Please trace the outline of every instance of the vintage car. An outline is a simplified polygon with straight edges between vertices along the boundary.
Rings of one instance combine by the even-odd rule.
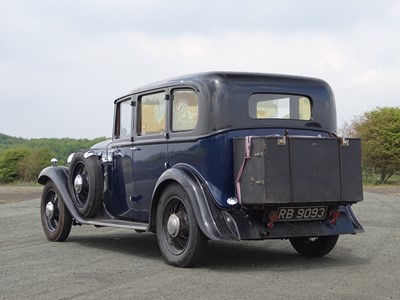
[[[41,219],[45,234],[50,241],[63,241],[68,237],[72,225],[110,226],[156,233],[160,250],[166,262],[174,266],[185,267],[196,265],[203,254],[208,240],[247,240],[288,239],[296,251],[306,256],[323,256],[333,250],[340,234],[355,234],[365,231],[352,210],[352,205],[363,200],[360,140],[337,137],[336,113],[334,96],[329,85],[322,80],[304,77],[254,73],[210,72],[179,77],[155,83],[133,91],[115,101],[112,139],[95,145],[89,150],[76,152],[70,155],[66,166],[49,166],[40,173],[38,182],[44,186],[41,202]]]

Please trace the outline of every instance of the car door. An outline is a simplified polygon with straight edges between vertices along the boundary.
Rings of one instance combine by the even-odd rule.
[[[131,201],[137,204],[141,211],[142,221],[148,221],[150,211],[151,197],[158,179],[168,166],[167,151],[167,133],[166,129],[168,110],[166,92],[162,90],[146,94],[138,95],[136,108],[137,114],[137,119],[134,140],[132,148],[133,156],[133,193]]]
[[[106,206],[109,212],[116,216],[136,220],[141,220],[141,210],[139,205],[132,198],[134,194],[133,175],[133,138],[135,107],[135,102],[132,96],[121,100],[116,103],[115,119],[113,141],[111,150],[112,160],[112,179],[110,192],[112,197],[106,197]]]

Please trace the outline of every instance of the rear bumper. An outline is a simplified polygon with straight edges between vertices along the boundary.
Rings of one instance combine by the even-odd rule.
[[[284,239],[296,237],[311,237],[360,233],[364,232],[364,228],[360,223],[349,205],[339,206],[340,216],[334,225],[330,224],[330,220],[310,221],[278,222],[274,223],[272,228],[268,228],[267,223],[263,221],[262,213],[253,211],[224,211],[223,215],[228,226],[238,240],[280,239]]]

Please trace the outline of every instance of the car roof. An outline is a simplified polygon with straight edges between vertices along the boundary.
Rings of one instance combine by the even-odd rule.
[[[133,90],[124,96],[145,93],[167,88],[182,87],[191,87],[196,89],[204,95],[202,99],[207,110],[214,113],[201,120],[208,124],[201,133],[211,132],[227,128],[240,128],[243,124],[243,120],[248,117],[247,108],[247,102],[241,100],[246,99],[253,93],[268,93],[302,95],[309,97],[312,101],[314,115],[312,121],[305,122],[282,120],[249,120],[248,126],[262,127],[266,126],[279,127],[295,127],[319,130],[330,132],[336,132],[336,111],[334,95],[329,85],[321,79],[301,76],[263,73],[233,72],[214,71],[210,72],[198,73],[181,76],[155,82]],[[124,97],[119,97],[117,101]]]
[[[206,72],[184,75],[158,81],[142,86],[131,91],[129,94],[131,94],[167,87],[185,84],[203,84],[217,81],[220,82],[256,82],[273,85],[292,82],[311,83],[324,85],[326,84],[323,80],[315,78],[295,75],[274,74],[266,73],[241,72],[213,71],[211,72]]]

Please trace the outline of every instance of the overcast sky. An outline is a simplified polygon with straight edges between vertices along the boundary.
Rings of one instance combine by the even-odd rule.
[[[127,0],[47,0],[0,0],[0,133],[26,138],[55,137],[89,138],[111,136],[114,99],[141,85],[175,76],[205,71],[248,71],[302,75],[322,78],[330,84],[336,96],[338,125],[379,106],[400,106],[400,0],[324,0],[242,0],[209,0],[193,1],[145,0],[141,1]]]

